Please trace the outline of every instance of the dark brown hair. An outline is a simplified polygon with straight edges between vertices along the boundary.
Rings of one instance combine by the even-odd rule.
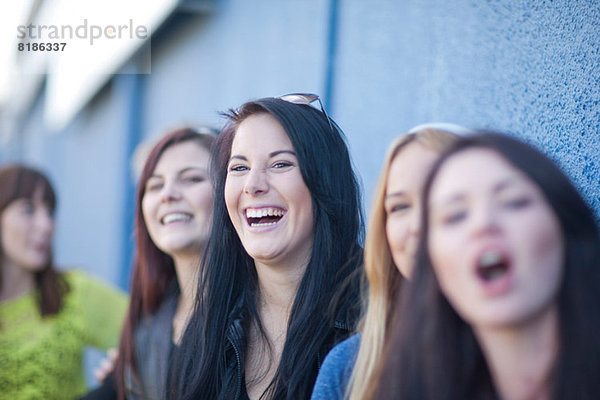
[[[470,149],[489,149],[497,153],[522,172],[540,188],[560,223],[565,245],[564,274],[557,298],[559,317],[559,352],[554,365],[550,390],[552,399],[596,399],[600,390],[600,319],[598,312],[600,305],[600,235],[593,212],[567,177],[556,164],[542,153],[529,145],[508,136],[491,132],[481,133],[461,140],[434,165],[424,189],[420,243],[416,258],[415,273],[407,291],[397,298],[394,317],[377,380],[372,381],[372,398],[413,400],[434,399],[498,399],[486,361],[471,327],[453,308],[440,290],[428,250],[429,195],[437,175],[446,162],[457,154]]]
[[[169,133],[154,146],[147,158],[138,183],[136,198],[136,210],[134,219],[136,246],[131,281],[129,309],[125,320],[119,346],[119,357],[115,370],[115,377],[119,399],[125,399],[124,372],[127,364],[135,375],[137,368],[135,361],[134,333],[142,317],[151,315],[156,312],[166,293],[169,284],[175,275],[174,261],[171,257],[162,251],[155,245],[150,236],[142,212],[142,202],[145,192],[146,183],[153,173],[158,162],[165,150],[175,145],[193,140],[210,151],[215,136],[198,132],[191,128],[182,128]]]
[[[36,190],[42,189],[42,199],[49,207],[53,214],[56,206],[56,196],[52,186],[47,177],[40,171],[23,165],[13,164],[0,168],[0,214],[14,201],[20,199],[32,199]],[[34,273],[37,301],[40,313],[43,317],[58,313],[61,308],[63,295],[68,291],[68,286],[63,276],[54,268],[51,253],[50,253],[47,263],[42,269]],[[3,251],[0,247],[0,260],[4,257]],[[0,273],[0,287],[2,286],[2,273]],[[0,261],[0,272],[3,266]]]

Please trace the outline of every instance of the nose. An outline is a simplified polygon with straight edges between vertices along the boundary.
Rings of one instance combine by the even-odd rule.
[[[476,237],[495,233],[498,231],[499,227],[497,215],[492,205],[488,203],[483,204],[479,204],[472,209],[471,214],[471,228],[472,234]]]
[[[166,181],[161,191],[161,203],[167,203],[172,201],[176,201],[181,199],[181,193],[179,189],[175,183],[170,181]]]
[[[255,196],[263,194],[267,192],[269,188],[268,181],[265,170],[261,169],[251,169],[249,173],[247,174],[246,179],[244,186],[244,192],[252,196]]]

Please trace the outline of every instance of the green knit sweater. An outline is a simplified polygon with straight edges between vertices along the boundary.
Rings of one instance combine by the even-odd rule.
[[[22,400],[29,399],[72,399],[86,391],[82,368],[82,351],[87,344],[102,349],[116,346],[127,305],[126,295],[97,281],[80,272],[69,272],[65,274],[70,290],[63,299],[63,306],[58,314],[41,318],[33,291],[24,295],[0,303],[0,399]]]

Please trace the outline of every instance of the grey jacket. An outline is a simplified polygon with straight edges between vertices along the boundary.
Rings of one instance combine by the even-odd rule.
[[[172,322],[176,309],[179,292],[176,279],[169,284],[166,295],[156,313],[143,319],[138,326],[134,335],[136,364],[138,373],[134,375],[129,365],[125,371],[125,380],[126,398],[133,400],[159,400],[165,398],[168,369],[172,346]]]

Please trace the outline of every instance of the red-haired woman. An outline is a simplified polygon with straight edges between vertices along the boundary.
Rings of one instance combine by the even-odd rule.
[[[170,133],[155,145],[149,154],[141,175],[137,192],[135,221],[136,235],[136,253],[131,286],[131,302],[121,338],[115,374],[116,386],[120,398],[137,399],[164,399],[168,364],[172,348],[179,342],[194,306],[199,269],[209,231],[213,202],[213,193],[208,174],[210,151],[214,136],[208,133],[199,133],[192,129],[184,128]]]
[[[88,277],[80,272],[58,272],[53,265],[51,244],[54,230],[55,193],[48,179],[40,171],[20,165],[11,165],[0,169],[0,379],[1,397],[8,399],[68,399],[80,394],[85,390],[82,368],[82,351],[86,344],[105,349],[116,344],[126,306],[126,296]]]

